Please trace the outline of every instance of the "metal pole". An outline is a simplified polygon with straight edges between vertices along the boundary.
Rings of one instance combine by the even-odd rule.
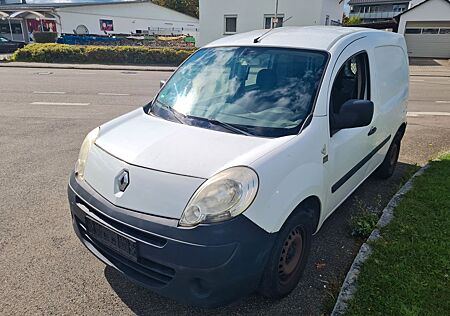
[[[275,13],[274,21],[276,21],[275,23],[272,23],[272,29],[275,25],[274,24],[276,23],[278,26],[278,8],[279,0],[276,0],[276,4]]]
[[[8,22],[10,30],[11,41],[15,40],[13,39],[13,35],[11,23],[9,16],[8,18]]]

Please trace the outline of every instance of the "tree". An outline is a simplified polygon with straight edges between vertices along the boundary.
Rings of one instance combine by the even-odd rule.
[[[343,20],[343,24],[347,26],[350,25],[356,25],[361,24],[362,21],[360,17],[356,16],[349,17],[345,16]]]
[[[155,4],[175,10],[188,15],[193,16],[198,18],[199,16],[199,0],[152,0]]]

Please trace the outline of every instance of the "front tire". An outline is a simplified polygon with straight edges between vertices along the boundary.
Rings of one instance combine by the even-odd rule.
[[[312,216],[304,211],[300,210],[288,219],[279,233],[263,275],[259,290],[262,295],[274,299],[279,299],[285,297],[295,289],[301,277],[308,258],[311,246],[311,242],[314,226]]]

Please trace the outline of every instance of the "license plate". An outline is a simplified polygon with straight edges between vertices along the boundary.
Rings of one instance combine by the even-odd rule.
[[[137,261],[137,245],[135,241],[127,237],[117,233],[108,228],[94,220],[88,217],[87,216],[85,222],[88,235],[110,249],[127,258],[134,261]]]

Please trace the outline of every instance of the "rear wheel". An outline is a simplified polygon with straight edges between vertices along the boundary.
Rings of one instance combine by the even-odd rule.
[[[303,272],[310,251],[311,241],[313,230],[313,219],[308,213],[300,211],[289,218],[279,233],[263,275],[259,291],[263,295],[267,297],[277,299],[287,296],[297,285]]]
[[[377,170],[376,172],[377,176],[383,179],[386,179],[392,176],[395,170],[398,160],[400,149],[401,142],[401,138],[397,136],[396,136],[391,145],[386,155],[384,160]]]

